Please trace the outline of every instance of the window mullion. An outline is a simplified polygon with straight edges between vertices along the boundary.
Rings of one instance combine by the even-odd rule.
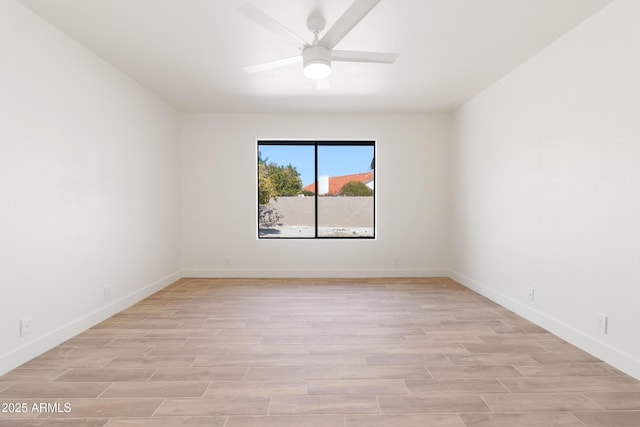
[[[315,197],[314,203],[315,217],[315,238],[318,238],[319,235],[318,230],[318,206],[319,188],[318,165],[318,145],[317,142],[314,146],[314,164],[315,172],[314,170],[315,178],[315,193],[314,197]]]

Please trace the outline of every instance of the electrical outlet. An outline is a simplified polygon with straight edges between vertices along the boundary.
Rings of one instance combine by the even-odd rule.
[[[30,334],[31,332],[31,319],[30,317],[27,317],[20,319],[20,336],[25,336]]]
[[[528,294],[527,294],[529,302],[530,301],[534,301],[535,293],[535,292],[534,288],[528,288]]]
[[[109,286],[105,286],[104,289],[104,299],[105,301],[109,301],[111,298],[111,287]]]
[[[399,266],[399,258],[398,256],[394,256],[393,259],[393,265],[395,266]]]
[[[224,260],[224,265],[228,267],[231,266],[231,258],[229,257],[225,257]]]
[[[600,313],[596,313],[596,329],[603,334],[607,334],[608,318],[606,315]]]

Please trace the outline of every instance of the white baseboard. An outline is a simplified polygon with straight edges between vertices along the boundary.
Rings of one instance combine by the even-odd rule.
[[[558,320],[547,314],[534,309],[513,298],[500,293],[483,284],[455,271],[450,270],[448,276],[459,283],[485,297],[508,309],[518,315],[547,330],[557,336],[633,377],[640,379],[640,360],[635,357],[594,338],[586,333]]]
[[[68,323],[0,356],[0,376],[38,356],[48,351],[54,347],[88,329],[100,322],[125,309],[180,279],[182,274],[178,271],[152,283],[124,297],[118,299],[73,321]]]
[[[448,269],[347,269],[320,269],[316,270],[302,269],[225,269],[202,269],[195,268],[182,270],[182,277],[199,278],[362,278],[381,277],[385,278],[402,277],[449,277],[450,273]]]

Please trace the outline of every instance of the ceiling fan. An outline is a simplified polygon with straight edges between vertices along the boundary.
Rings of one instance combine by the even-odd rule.
[[[247,72],[254,73],[302,62],[305,76],[319,81],[328,78],[331,72],[331,62],[393,63],[400,55],[393,53],[334,50],[335,46],[377,5],[381,0],[355,0],[352,4],[325,34],[319,39],[319,35],[325,26],[325,19],[317,14],[312,14],[307,21],[307,27],[313,34],[313,40],[311,44],[251,4],[246,3],[240,7],[239,11],[248,18],[270,31],[284,38],[298,48],[300,54],[290,57],[261,64],[244,67]]]

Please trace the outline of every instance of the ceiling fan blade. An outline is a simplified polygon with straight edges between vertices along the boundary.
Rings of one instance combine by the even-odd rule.
[[[249,3],[244,3],[239,9],[240,12],[248,18],[266,29],[279,36],[284,38],[301,50],[307,45],[307,42],[296,34],[256,7]]]
[[[323,79],[319,79],[315,80],[317,90],[325,90],[330,88],[330,82],[329,78],[325,78]]]
[[[355,62],[378,63],[394,63],[399,56],[399,54],[394,53],[376,52],[354,51],[333,50],[331,54],[331,60],[338,62]]]
[[[280,67],[294,64],[302,62],[302,56],[298,55],[296,56],[282,59],[260,64],[249,66],[243,67],[244,70],[250,73],[254,73],[268,70]]]
[[[319,43],[332,50],[381,0],[355,0],[354,2],[326,33]]]

